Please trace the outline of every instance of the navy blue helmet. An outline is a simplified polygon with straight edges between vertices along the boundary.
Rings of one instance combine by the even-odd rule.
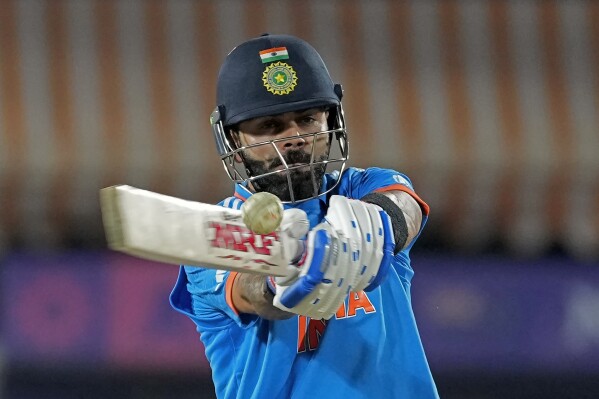
[[[269,191],[258,184],[267,174],[285,174],[288,182],[288,195],[282,195],[284,202],[298,202],[322,195],[331,190],[336,184],[331,185],[325,192],[321,190],[324,172],[332,164],[338,167],[338,180],[348,158],[347,136],[341,102],[343,88],[333,82],[326,66],[318,52],[308,43],[294,36],[265,34],[240,44],[228,54],[219,72],[217,86],[217,106],[210,119],[218,151],[226,171],[232,180],[239,183],[251,183],[259,191]],[[328,109],[328,130],[309,134],[321,137],[328,136],[329,150],[325,156],[313,157],[304,166],[308,165],[312,171],[311,194],[298,199],[292,183],[293,170],[299,167],[287,168],[287,163],[283,160],[284,170],[257,175],[245,164],[243,155],[246,148],[237,146],[230,133],[243,121],[255,118],[321,107]],[[260,145],[273,145],[273,141],[266,141]]]

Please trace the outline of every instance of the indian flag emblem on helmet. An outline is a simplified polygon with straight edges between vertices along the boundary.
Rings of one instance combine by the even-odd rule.
[[[276,95],[284,95],[292,92],[297,84],[297,75],[293,68],[288,64],[281,62],[274,62],[266,67],[262,76],[263,85],[268,91]]]
[[[276,47],[260,51],[259,53],[262,63],[266,63],[280,60],[285,59],[289,59],[288,51],[287,51],[286,47]]]

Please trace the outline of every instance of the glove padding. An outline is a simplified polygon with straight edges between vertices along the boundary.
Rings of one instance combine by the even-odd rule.
[[[351,291],[356,292],[372,290],[382,283],[387,274],[393,255],[395,244],[392,225],[388,214],[377,205],[340,196],[332,196],[325,220],[341,235],[348,237],[352,247],[352,264],[356,263],[359,270],[351,284]]]
[[[317,319],[330,319],[340,307],[350,291],[358,292],[366,288],[372,288],[379,284],[386,274],[393,255],[394,244],[391,223],[387,214],[376,205],[340,196],[332,196],[329,209],[324,221],[309,232],[303,258],[298,262],[299,272],[297,278],[278,278],[267,281],[275,294],[273,304],[283,310]]]

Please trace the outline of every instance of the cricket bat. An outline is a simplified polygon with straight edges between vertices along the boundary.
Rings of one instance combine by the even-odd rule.
[[[125,185],[118,185],[100,189],[100,200],[103,224],[109,248],[134,256],[170,264],[185,265],[253,273],[275,276],[288,276],[296,270],[290,263],[300,250],[300,244],[295,242],[279,230],[263,235],[253,233],[243,224],[241,211],[215,205],[181,199]]]

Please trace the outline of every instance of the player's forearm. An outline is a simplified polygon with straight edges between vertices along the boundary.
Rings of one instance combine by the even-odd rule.
[[[407,225],[408,235],[404,248],[410,245],[411,241],[415,238],[420,230],[422,219],[422,211],[420,206],[416,200],[412,196],[405,192],[396,190],[383,193],[395,202],[398,207],[402,210]]]
[[[266,285],[266,280],[264,276],[244,273],[238,273],[232,287],[232,293],[233,303],[238,312],[249,314],[256,314],[263,318],[271,320],[278,320],[290,318],[294,314],[283,311],[273,305],[273,295]]]
[[[379,205],[388,215],[392,220],[396,243],[395,251],[397,252],[409,246],[412,241],[417,235],[420,229],[422,221],[422,211],[417,201],[409,194],[403,191],[396,190],[377,193],[371,193],[362,198],[362,200]]]

